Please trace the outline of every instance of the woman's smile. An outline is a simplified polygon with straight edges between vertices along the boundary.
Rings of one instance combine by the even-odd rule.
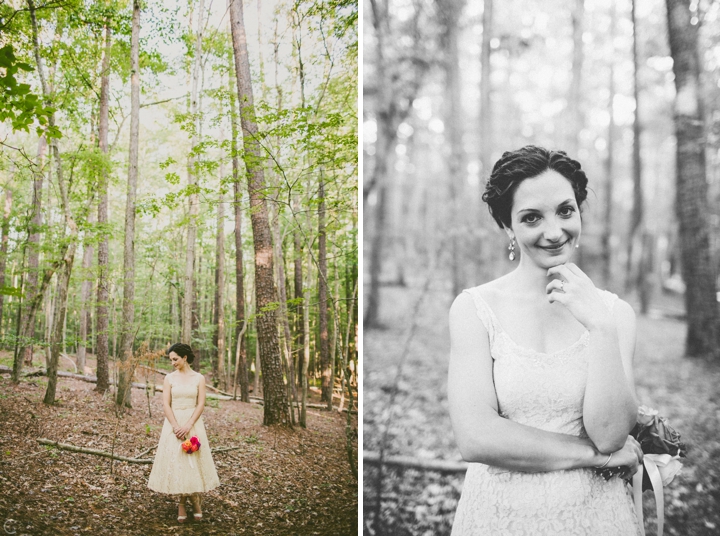
[[[540,245],[536,246],[554,255],[561,253],[564,247],[570,240],[568,239],[558,244],[545,246]]]

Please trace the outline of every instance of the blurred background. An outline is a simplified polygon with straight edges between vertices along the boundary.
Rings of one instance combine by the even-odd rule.
[[[460,0],[364,0],[363,156],[364,246],[364,521],[366,534],[448,534],[462,486],[465,467],[455,446],[447,412],[446,377],[449,349],[447,313],[454,297],[463,289],[484,283],[512,270],[505,233],[495,225],[480,197],[493,165],[503,152],[532,144],[563,150],[583,164],[591,189],[583,215],[583,238],[575,260],[599,287],[614,291],[632,304],[638,314],[636,381],[640,402],[657,408],[686,439],[691,451],[683,472],[665,491],[666,534],[720,534],[720,433],[720,317],[717,300],[720,245],[720,1],[714,0],[520,0],[464,2]],[[645,498],[647,534],[655,534],[655,512],[650,493]]]

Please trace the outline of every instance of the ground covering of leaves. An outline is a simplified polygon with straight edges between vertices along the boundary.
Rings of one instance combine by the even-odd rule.
[[[42,404],[47,379],[43,377],[27,378],[14,387],[6,373],[0,379],[0,523],[8,534],[74,535],[79,534],[121,535],[220,534],[286,535],[297,534],[338,535],[358,534],[358,484],[351,471],[346,452],[345,415],[316,409],[308,410],[308,429],[262,426],[263,406],[235,401],[208,401],[203,417],[212,447],[241,446],[238,450],[213,454],[222,486],[204,495],[202,522],[177,523],[177,501],[173,497],[152,492],[146,486],[151,466],[114,461],[93,455],[70,452],[37,444],[39,437],[110,452],[115,437],[115,453],[131,457],[157,445],[164,418],[160,391],[150,398],[151,418],[148,413],[148,401],[144,390],[132,389],[132,409],[118,420],[110,395],[102,396],[92,390],[96,385],[73,379],[59,379],[56,406]]]
[[[388,421],[386,455],[461,461],[461,457],[454,441],[448,414],[446,377],[449,349],[447,315],[452,299],[449,289],[438,283],[426,293],[415,315],[414,307],[422,293],[419,287],[382,287],[383,318],[386,322],[386,329],[364,330],[363,449],[378,452]],[[680,432],[690,451],[682,472],[665,490],[665,535],[707,536],[720,534],[720,364],[682,356],[686,328],[684,323],[667,315],[638,316],[638,341],[635,363],[636,384],[640,402],[655,408]],[[433,472],[384,468],[381,488],[380,524],[376,520],[378,467],[364,463],[363,522],[365,534],[422,535],[449,534],[464,480],[464,474],[441,475]],[[656,535],[656,520],[652,492],[646,492],[644,498],[645,527],[648,536]],[[672,312],[682,308],[681,299],[658,296],[655,304],[659,311]],[[400,358],[413,322],[418,324],[399,375]],[[394,407],[388,407],[394,392]]]

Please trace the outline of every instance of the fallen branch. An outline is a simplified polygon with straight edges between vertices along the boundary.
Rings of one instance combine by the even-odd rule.
[[[38,438],[37,441],[41,444],[51,446],[63,450],[96,455],[130,463],[147,464],[152,464],[154,460],[148,459],[141,459],[140,457],[157,447],[152,447],[146,450],[137,457],[133,458],[112,454],[108,452],[97,449],[86,448],[58,442],[43,438]],[[219,447],[211,449],[211,453],[217,453],[240,449],[243,446],[232,446],[230,447]]]
[[[41,438],[37,440],[40,444],[52,446],[59,449],[83,453],[96,455],[130,463],[147,464],[152,464],[153,460],[133,458],[126,457],[112,454],[108,452],[95,449],[85,448]]]
[[[444,473],[458,473],[465,472],[469,465],[465,462],[459,462],[444,460],[431,460],[415,458],[407,456],[385,456],[381,463],[379,453],[370,451],[363,451],[363,462],[369,465],[375,465],[392,466]]]

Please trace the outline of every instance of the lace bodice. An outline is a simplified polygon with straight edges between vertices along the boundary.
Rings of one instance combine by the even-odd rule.
[[[614,478],[607,482],[589,469],[532,473],[517,472],[475,463],[469,465],[453,528],[453,536],[466,535],[602,535],[615,536],[639,534],[631,499],[624,481]],[[582,409],[587,376],[589,335],[586,330],[573,344],[556,353],[541,353],[521,346],[511,339],[476,288],[465,290],[472,296],[478,316],[487,330],[493,362],[493,377],[500,415],[513,421],[548,431],[586,437],[582,419]],[[618,296],[605,291],[599,291],[606,306],[611,309]]]
[[[199,374],[195,374],[189,379],[181,379],[174,375],[178,373],[171,373],[168,377],[171,387],[171,406],[173,410],[180,409],[188,409],[195,408],[197,402],[198,388],[199,380],[204,377]]]

